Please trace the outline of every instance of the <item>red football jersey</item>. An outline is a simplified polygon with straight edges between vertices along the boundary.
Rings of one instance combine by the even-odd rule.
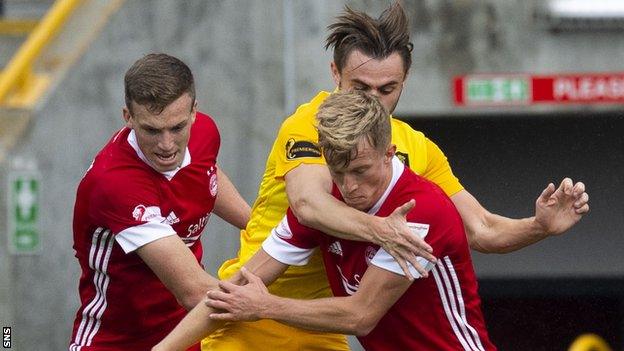
[[[415,174],[395,158],[393,162],[393,177],[386,191],[368,213],[387,217],[399,206],[412,199],[416,199],[416,207],[407,216],[408,224],[414,233],[424,238],[433,248],[434,255],[438,258],[438,265],[429,264],[420,257],[419,262],[431,272],[429,278],[421,278],[417,271],[410,266],[413,276],[418,277],[399,300],[390,308],[370,334],[358,338],[366,350],[475,350],[497,350],[488,337],[480,306],[477,283],[461,218],[451,201],[438,186]],[[292,265],[305,264],[315,248],[320,246],[331,287],[335,296],[346,296],[354,294],[358,290],[361,279],[370,264],[400,274],[404,274],[397,262],[382,248],[376,244],[339,239],[301,225],[290,210],[287,215],[263,245],[265,251],[280,262]],[[340,193],[334,185],[333,195],[342,200]]]
[[[174,296],[134,251],[141,246],[165,236],[178,235],[201,263],[202,245],[199,239],[212,211],[217,193],[217,176],[216,159],[220,144],[220,137],[214,121],[207,115],[197,113],[182,165],[177,170],[161,173],[152,168],[138,146],[134,132],[127,128],[120,129],[98,154],[78,187],[74,213],[74,247],[82,272],[79,285],[81,305],[76,316],[69,350],[148,350],[168,334],[185,315],[187,311],[178,304]]]

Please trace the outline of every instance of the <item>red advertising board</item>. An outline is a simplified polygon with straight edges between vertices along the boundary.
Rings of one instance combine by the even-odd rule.
[[[543,75],[515,74],[483,74],[462,76],[454,78],[454,101],[457,106],[525,105],[546,103],[553,104],[587,104],[624,103],[624,72],[617,72],[613,73],[593,73],[571,74]]]

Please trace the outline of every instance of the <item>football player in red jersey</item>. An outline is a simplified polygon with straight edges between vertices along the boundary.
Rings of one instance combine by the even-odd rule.
[[[148,350],[161,339],[202,299],[206,290],[216,286],[217,281],[201,267],[202,247],[200,236],[212,212],[241,229],[249,219],[250,209],[226,176],[217,166],[220,137],[217,127],[210,117],[197,111],[193,76],[186,64],[174,57],[164,54],[150,54],[136,61],[125,75],[125,106],[122,112],[127,125],[116,133],[98,154],[78,187],[74,213],[74,247],[82,272],[79,285],[81,305],[76,316],[69,350]]]

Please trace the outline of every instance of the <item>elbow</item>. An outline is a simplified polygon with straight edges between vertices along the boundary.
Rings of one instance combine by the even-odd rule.
[[[472,234],[468,234],[468,242],[471,249],[479,252],[485,254],[503,254],[508,253],[514,251],[513,246],[500,241],[495,236],[479,235],[474,233]]]
[[[176,299],[179,304],[188,311],[189,311],[196,307],[200,302],[201,304],[206,295],[207,291],[212,290],[218,289],[218,285],[209,284],[208,286],[196,286],[185,290],[185,291],[175,294]]]
[[[305,198],[301,197],[296,199],[289,203],[291,209],[296,218],[299,223],[305,226],[312,227],[316,223],[314,215],[315,212],[311,203]]]
[[[350,333],[350,334],[361,337],[361,336],[365,336],[372,332],[372,331],[376,326],[378,321],[374,319],[364,316],[357,321],[353,327],[353,329]]]
[[[369,334],[376,326],[380,318],[376,318],[376,317],[366,313],[366,309],[362,309],[363,312],[355,312],[351,318],[347,328],[343,333],[358,336],[365,336]]]
[[[178,303],[184,308],[188,311],[192,310],[196,305],[202,301],[204,295],[202,293],[201,295],[197,294],[187,294],[189,295],[182,296],[177,298]]]

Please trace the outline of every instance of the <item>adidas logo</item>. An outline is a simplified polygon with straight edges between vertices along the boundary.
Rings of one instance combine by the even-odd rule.
[[[343,256],[343,252],[339,241],[335,241],[329,246],[328,251],[331,253],[333,253],[340,256]]]
[[[167,217],[164,222],[170,225],[180,222],[180,220],[173,211],[167,216]]]

